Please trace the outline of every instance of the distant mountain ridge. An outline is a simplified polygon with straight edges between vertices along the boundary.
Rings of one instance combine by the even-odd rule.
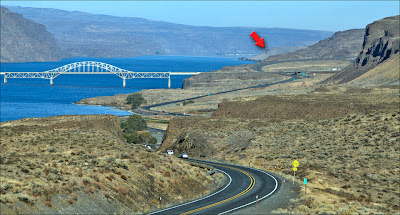
[[[309,46],[332,35],[334,32],[323,31],[274,28],[219,27],[192,26],[130,17],[120,17],[92,14],[80,12],[71,12],[61,10],[5,6],[12,11],[23,15],[27,18],[46,26],[49,32],[55,36],[58,45],[62,51],[63,58],[76,57],[128,57],[142,55],[177,55],[200,56],[217,56],[256,55],[263,51],[254,45],[254,42],[249,34],[255,30],[260,36],[265,38],[270,48],[278,47],[303,46]]]
[[[357,56],[361,49],[365,29],[351,29],[349,30],[336,32],[334,35],[326,39],[322,40],[315,44],[303,49],[288,53],[270,56],[265,61],[285,61],[296,60],[319,59],[353,59]]]
[[[397,74],[390,75],[385,72],[376,72],[382,70],[382,68],[392,68],[398,66],[400,62],[396,61],[388,61],[397,58],[400,53],[400,16],[392,16],[379,20],[367,25],[361,51],[356,59],[353,63],[337,74],[329,78],[322,83],[329,84],[341,84],[350,82],[362,76],[363,78],[368,77],[371,79],[378,79],[386,80],[386,82],[394,81],[396,80],[387,80],[387,77],[398,77],[399,70],[389,70]],[[377,69],[377,71],[372,71],[376,67],[388,62],[390,62],[390,66],[387,65]],[[374,75],[374,76],[366,74],[371,70]],[[385,78],[379,76],[384,74]]]
[[[59,61],[61,58],[60,51],[56,44],[55,39],[47,30],[45,26],[24,18],[22,15],[14,13],[4,7],[0,7],[1,11],[1,31],[0,29],[1,37],[1,55],[0,62],[4,63],[11,62],[26,62],[49,61]]]

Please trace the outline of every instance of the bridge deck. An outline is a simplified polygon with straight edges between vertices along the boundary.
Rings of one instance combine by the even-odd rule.
[[[171,75],[194,75],[202,73],[203,72],[131,72],[134,73],[167,73]],[[69,72],[67,73],[61,73],[64,74],[111,74],[115,75],[113,73],[107,72]],[[46,73],[44,72],[0,72],[0,75],[5,75],[5,73],[25,73],[29,74],[29,73],[33,74],[40,73]]]
[[[127,86],[126,85],[126,79],[143,78],[168,78],[168,88],[170,88],[171,82],[171,75],[196,75],[202,72],[140,72],[136,72],[123,69],[114,66],[106,63],[91,61],[85,61],[83,62],[77,62],[68,64],[51,70],[39,72],[0,72],[1,75],[4,75],[4,83],[7,83],[7,79],[12,78],[35,78],[50,79],[50,85],[54,84],[53,83],[53,79],[62,74],[112,74],[117,76],[123,79],[123,87]]]

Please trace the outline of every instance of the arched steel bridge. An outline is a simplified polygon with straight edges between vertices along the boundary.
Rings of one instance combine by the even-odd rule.
[[[42,72],[1,72],[0,74],[4,75],[4,83],[7,83],[7,78],[35,78],[50,79],[50,85],[54,84],[52,80],[62,74],[114,74],[118,76],[123,79],[123,87],[127,86],[126,85],[126,79],[143,78],[168,78],[168,88],[172,87],[171,86],[171,75],[194,75],[202,72],[137,72],[125,70],[109,64],[100,62],[90,61],[85,61],[79,62],[72,63],[50,70]]]

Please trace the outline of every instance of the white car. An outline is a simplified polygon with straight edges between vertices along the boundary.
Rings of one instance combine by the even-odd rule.
[[[182,153],[181,155],[181,159],[182,158],[188,159],[188,154],[186,153]]]
[[[167,154],[169,155],[173,155],[173,153],[174,155],[173,150],[167,150]]]

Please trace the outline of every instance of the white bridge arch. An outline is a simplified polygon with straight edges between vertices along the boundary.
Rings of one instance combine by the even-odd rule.
[[[192,75],[202,73],[200,72],[136,72],[127,70],[105,63],[93,61],[85,61],[81,62],[77,62],[68,64],[51,70],[40,72],[3,72],[0,74],[4,75],[4,83],[7,83],[7,78],[36,78],[49,79],[52,86],[53,82],[53,79],[57,77],[62,74],[114,74],[118,76],[123,79],[123,87],[127,86],[126,85],[126,79],[141,78],[168,78],[168,88],[172,87],[171,86],[171,75]]]

